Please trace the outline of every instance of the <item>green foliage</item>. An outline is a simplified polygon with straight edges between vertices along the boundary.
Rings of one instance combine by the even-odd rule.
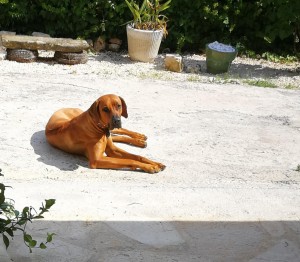
[[[133,16],[133,20],[132,21],[134,28],[146,30],[153,30],[162,29],[165,36],[167,33],[167,16],[160,14],[170,7],[171,0],[166,1],[166,2],[161,4],[159,0],[144,0],[141,5],[141,6],[134,0],[129,1],[125,0],[126,3]]]
[[[56,37],[94,38],[104,34],[107,38],[116,36],[126,41],[126,32],[124,24],[131,20],[133,14],[133,20],[143,20],[153,21],[153,15],[157,15],[156,11],[163,12],[168,18],[168,36],[162,44],[162,48],[167,47],[174,51],[199,51],[204,50],[206,44],[213,41],[217,41],[243,47],[239,52],[243,52],[251,50],[254,54],[271,53],[295,55],[300,53],[300,0],[257,0],[253,1],[233,0],[216,1],[206,0],[172,0],[172,4],[167,0],[162,4],[157,0],[79,0],[75,1],[69,0],[0,0],[0,30],[10,30],[25,34],[29,34],[34,31],[40,31]],[[156,16],[162,21],[166,21],[165,17],[160,15]]]
[[[20,34],[29,34],[35,31],[47,33],[54,37],[90,38],[96,37],[103,33],[111,36],[119,34],[122,28],[120,25],[129,20],[129,16],[125,12],[127,9],[126,3],[122,0],[111,1],[105,0],[98,1],[94,0],[87,1],[85,0],[78,0],[75,2],[71,0],[0,0],[0,7],[1,12],[0,21],[0,30],[10,30],[15,31]]]
[[[297,57],[295,56],[285,55],[287,56],[281,55],[277,55],[273,53],[267,52],[266,52],[262,54],[262,58],[264,58],[266,60],[277,63],[292,63],[297,61]]]
[[[54,233],[47,233],[47,237],[45,242],[38,243],[31,235],[26,232],[27,223],[37,219],[42,219],[44,213],[48,212],[51,207],[55,204],[55,200],[51,199],[45,200],[45,205],[43,202],[38,213],[32,206],[27,206],[23,208],[21,212],[15,209],[14,205],[14,201],[11,199],[6,199],[5,195],[5,191],[7,187],[4,184],[0,183],[0,234],[2,234],[3,241],[7,249],[10,243],[9,237],[13,238],[16,231],[23,231],[23,239],[25,244],[29,249],[31,254],[33,248],[37,248],[44,249],[47,247],[46,244],[51,242],[53,237]],[[0,168],[0,176],[4,176],[1,173],[2,170]]]
[[[245,50],[251,50],[255,53],[262,53],[266,51],[282,54],[284,52],[291,54],[295,54],[299,50],[300,26],[300,1],[296,0],[279,0],[275,1],[271,0],[248,1],[236,0],[214,1],[204,0],[200,1],[178,0],[173,0],[172,5],[166,14],[169,18],[169,35],[165,42],[163,43],[164,47],[170,47],[174,50],[200,50],[204,51],[205,44],[216,40],[227,44],[237,45],[238,44],[243,46]]]

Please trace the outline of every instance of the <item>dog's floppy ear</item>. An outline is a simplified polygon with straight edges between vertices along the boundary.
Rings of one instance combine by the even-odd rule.
[[[97,121],[100,117],[99,112],[99,99],[98,99],[90,106],[89,111],[89,112],[92,116],[92,117],[97,119]]]
[[[126,118],[128,117],[127,108],[127,106],[123,98],[119,96],[120,99],[122,104],[122,116]]]

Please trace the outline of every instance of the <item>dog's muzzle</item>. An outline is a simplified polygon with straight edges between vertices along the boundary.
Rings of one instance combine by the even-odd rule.
[[[121,122],[121,118],[118,116],[113,116],[112,119],[112,127],[111,129],[117,128],[121,128],[122,127]]]

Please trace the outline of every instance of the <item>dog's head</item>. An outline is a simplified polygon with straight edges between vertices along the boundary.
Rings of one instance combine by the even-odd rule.
[[[126,119],[128,116],[127,111],[127,107],[125,102],[124,99],[116,95],[111,94],[102,96],[95,101],[92,105],[89,110],[92,115],[97,118],[98,124],[101,128],[107,128],[111,130],[115,128],[121,128],[121,116],[125,117]]]

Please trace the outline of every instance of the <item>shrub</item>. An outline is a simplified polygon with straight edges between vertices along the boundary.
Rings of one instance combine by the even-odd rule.
[[[13,238],[16,231],[22,231],[23,235],[23,239],[25,244],[29,249],[32,253],[32,248],[36,248],[45,249],[47,243],[51,242],[54,234],[52,233],[47,233],[46,241],[38,244],[36,240],[32,238],[32,236],[26,232],[26,227],[28,222],[31,222],[36,219],[42,219],[45,212],[48,212],[52,205],[54,205],[55,201],[54,199],[45,200],[45,204],[42,204],[42,207],[40,207],[40,212],[37,212],[33,207],[29,206],[24,207],[21,212],[15,209],[14,204],[14,200],[5,198],[5,191],[7,187],[4,184],[0,183],[0,234],[2,234],[4,244],[8,249],[10,242],[9,237]],[[2,170],[0,168],[0,176],[4,176],[1,173]]]
[[[195,1],[185,0],[172,0],[170,7],[165,11],[168,18],[168,36],[162,44],[162,48],[167,47],[179,51],[202,51],[208,42],[217,41],[242,46],[246,49],[261,53],[268,51],[275,52],[279,54],[295,54],[300,52],[300,0],[257,0],[253,1],[231,0],[218,1],[202,0]],[[108,37],[117,37],[126,40],[126,30],[124,25],[131,19],[131,14],[126,5],[125,0],[79,0],[75,1],[67,0],[0,0],[1,15],[0,20],[0,30],[12,30],[18,33],[27,34],[33,31],[41,31],[57,37],[88,38],[94,38],[100,35],[104,35]],[[143,0],[135,0],[141,5]]]

